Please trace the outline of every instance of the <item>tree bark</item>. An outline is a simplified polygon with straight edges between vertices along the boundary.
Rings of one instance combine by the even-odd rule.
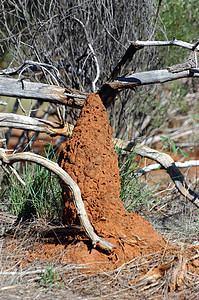
[[[87,93],[74,90],[46,84],[29,82],[25,80],[20,80],[3,77],[0,77],[0,96],[4,96],[20,98],[31,99],[41,100],[47,102],[79,108],[82,108],[85,99],[87,95]]]
[[[0,113],[0,127],[4,127],[15,128],[25,130],[29,130],[37,132],[42,132],[47,134],[67,136],[71,134],[73,127],[74,126],[67,123],[67,124],[60,125],[59,123],[55,123],[50,121],[31,117],[19,115],[11,113]]]

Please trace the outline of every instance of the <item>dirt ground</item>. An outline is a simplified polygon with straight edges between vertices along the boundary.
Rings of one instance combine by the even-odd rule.
[[[92,93],[87,99],[71,138],[66,143],[65,147],[60,156],[59,163],[79,185],[88,216],[95,231],[98,235],[102,236],[116,246],[113,252],[109,253],[93,249],[90,242],[81,229],[76,231],[75,224],[79,225],[77,216],[67,188],[63,187],[63,196],[67,196],[64,211],[64,224],[61,228],[51,227],[36,220],[32,223],[24,224],[13,229],[12,225],[15,219],[10,216],[1,215],[1,229],[2,233],[0,252],[1,250],[0,299],[126,299],[191,299],[199,297],[199,245],[197,241],[197,232],[193,234],[195,238],[188,242],[189,231],[184,241],[174,242],[168,234],[162,236],[163,228],[156,224],[157,215],[148,212],[144,219],[140,214],[126,212],[119,196],[120,184],[118,164],[111,140],[112,136],[112,131],[108,121],[108,117],[99,97]],[[153,211],[163,214],[163,221],[172,209],[177,210],[171,199],[165,198],[165,207],[160,207],[158,203]],[[6,222],[10,224],[10,231],[5,232]],[[74,228],[66,227],[74,224]],[[174,216],[178,220],[185,220]],[[71,234],[67,233],[70,228]]]

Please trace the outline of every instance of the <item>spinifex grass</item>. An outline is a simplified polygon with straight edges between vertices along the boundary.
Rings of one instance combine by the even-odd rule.
[[[47,221],[61,221],[62,207],[61,188],[57,177],[52,173],[45,169],[45,168],[35,164],[31,164],[27,162],[23,164],[18,164],[14,167],[20,171],[18,171],[20,176],[26,184],[26,186],[22,185],[12,173],[4,189],[2,194],[0,206],[2,207],[2,210],[10,212],[15,215],[20,216],[24,219],[29,219],[34,216],[41,218]]]
[[[48,266],[43,274],[41,274],[41,277],[39,285],[45,288],[49,288],[49,289],[56,285],[61,279],[60,275],[57,269],[53,267],[52,263],[51,265]]]
[[[136,211],[136,212],[140,211],[143,205],[147,200],[147,197],[151,195],[152,191],[148,188],[146,182],[143,182],[143,180],[138,180],[138,179],[135,174],[140,169],[140,165],[141,161],[139,162],[138,163],[136,159],[135,161],[136,154],[134,151],[130,153],[123,155],[122,151],[117,149],[116,148],[116,152],[118,155],[119,166],[120,174],[121,188],[120,193],[120,198],[124,203],[124,205],[127,211]]]

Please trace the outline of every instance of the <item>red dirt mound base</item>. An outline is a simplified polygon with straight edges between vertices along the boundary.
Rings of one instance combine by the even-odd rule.
[[[158,251],[162,248],[165,244],[161,236],[157,233],[149,222],[145,220],[138,214],[126,212],[124,208],[123,203],[119,198],[120,184],[118,162],[112,142],[112,137],[113,131],[109,123],[108,116],[99,96],[91,93],[87,98],[81,114],[73,131],[72,137],[67,141],[64,150],[60,153],[59,162],[60,166],[67,171],[69,175],[73,178],[80,188],[87,213],[90,221],[96,233],[109,241],[117,247],[114,253],[108,256],[95,250],[88,251],[86,246],[81,243],[79,247],[74,247],[71,254],[78,263],[90,262],[96,260],[105,261],[110,260],[114,262],[118,261],[122,263],[138,256]],[[64,212],[64,220],[65,224],[77,224],[79,223],[74,206],[71,200],[70,194],[66,187],[63,186]]]

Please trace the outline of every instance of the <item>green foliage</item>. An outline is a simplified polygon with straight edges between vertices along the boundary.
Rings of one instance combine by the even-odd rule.
[[[45,272],[41,275],[41,277],[39,285],[46,288],[51,288],[61,280],[60,275],[58,271],[54,268],[52,264],[51,265],[47,267]]]
[[[26,163],[21,166],[19,174],[26,184],[26,186],[22,186],[13,174],[2,193],[0,206],[5,210],[6,210],[25,219],[31,219],[34,215],[47,221],[61,221],[62,209],[62,205],[61,188],[57,177],[49,171],[42,167],[38,165]]]
[[[173,113],[174,111],[181,114],[187,113],[188,108],[186,103],[185,96],[188,92],[188,87],[183,84],[179,82],[175,81],[176,82],[166,83],[164,84],[162,89],[157,91],[157,92],[152,94],[148,93],[143,94],[143,92],[138,90],[136,95],[136,99],[140,99],[138,101],[134,101],[131,106],[127,110],[128,114],[134,116],[132,119],[132,123],[135,127],[137,123],[136,123],[139,119],[139,126],[137,130],[139,131],[139,135],[141,136],[150,134],[152,130],[162,126],[172,118],[173,118]],[[144,129],[143,132],[141,128],[147,117],[147,115],[151,117],[150,121]]]
[[[160,13],[160,16],[164,26],[163,30],[158,32],[156,39],[165,40],[165,34],[167,39],[171,40],[175,37],[176,39],[181,40],[192,43],[195,43],[199,37],[198,35],[199,29],[199,6],[197,0],[189,1],[191,0],[175,0],[171,1],[163,1]],[[187,50],[182,50],[184,49],[177,47],[173,46],[169,48],[169,52],[166,47],[161,48],[160,54],[161,58],[167,67],[168,66],[179,63],[183,61],[187,58],[188,54]]]
[[[161,137],[163,141],[163,149],[168,148],[169,148],[170,152],[171,150],[176,156],[178,153],[179,150],[184,157],[189,158],[189,155],[179,147],[176,147],[176,146],[175,142],[168,138],[163,136],[161,136]]]
[[[120,174],[121,189],[120,190],[120,199],[124,202],[124,206],[126,210],[130,212],[131,211],[137,212],[141,211],[142,206],[144,202],[146,202],[148,196],[150,196],[151,192],[147,187],[145,182],[141,181],[136,178],[135,173],[140,169],[139,165],[140,163],[136,161],[135,160],[136,153],[132,152],[128,154],[123,155],[121,150],[117,149],[116,150],[117,155],[118,153],[118,158]]]

